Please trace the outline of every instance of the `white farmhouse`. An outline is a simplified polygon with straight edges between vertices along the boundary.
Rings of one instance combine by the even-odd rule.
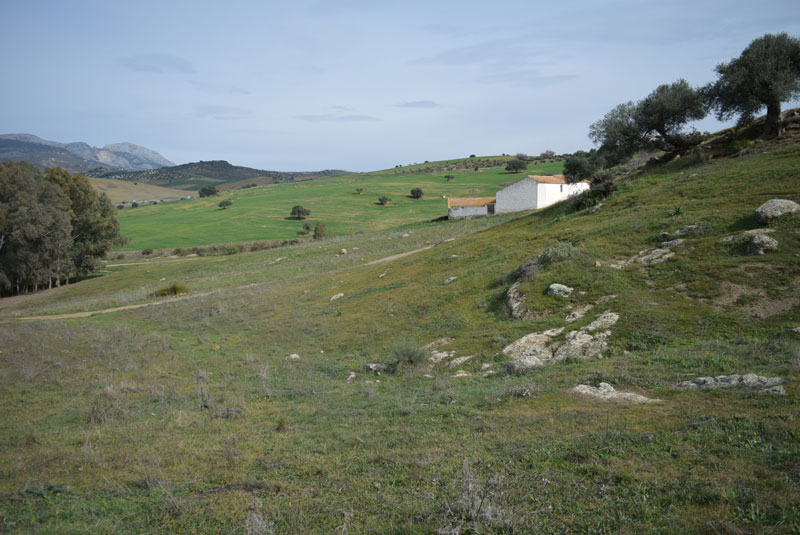
[[[589,181],[585,180],[575,183],[568,183],[563,175],[555,175],[551,176],[528,176],[498,191],[496,197],[495,214],[543,208],[589,189],[590,185]]]
[[[495,202],[495,197],[474,197],[472,198],[448,198],[448,219],[454,219],[476,217],[484,216],[494,214]]]

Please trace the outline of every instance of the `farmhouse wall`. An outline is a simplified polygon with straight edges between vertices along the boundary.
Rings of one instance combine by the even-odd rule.
[[[480,206],[457,206],[451,207],[448,211],[448,218],[453,219],[485,216],[489,214],[487,205],[482,205]]]
[[[537,207],[537,182],[531,179],[523,179],[498,191],[496,195],[496,202],[495,213],[499,214],[533,209]]]

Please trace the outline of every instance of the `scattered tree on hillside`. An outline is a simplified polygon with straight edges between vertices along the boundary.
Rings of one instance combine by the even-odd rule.
[[[702,140],[702,135],[695,130],[685,132],[684,125],[689,121],[702,119],[708,114],[702,91],[694,89],[683,78],[673,83],[660,85],[644,99],[637,104],[636,117],[642,139],[653,147],[665,150],[674,150],[694,146]]]
[[[555,157],[556,155],[557,154],[553,151],[548,149],[539,154],[541,158],[550,159]]]
[[[385,196],[380,196],[378,200],[378,204],[383,205],[387,205],[391,200],[389,197]]]
[[[410,193],[412,198],[417,199],[419,199],[423,197],[423,191],[422,189],[417,187],[418,188],[415,188],[411,189]]]
[[[468,157],[470,158],[474,158],[477,156],[474,154],[472,154]]]
[[[313,239],[318,240],[324,238],[326,234],[326,228],[324,222],[317,222],[314,229]]]
[[[622,162],[629,158],[643,147],[643,143],[636,115],[637,105],[630,101],[626,103],[620,104],[607,113],[602,119],[590,125],[589,137],[596,144],[600,146],[599,150],[606,159],[608,165],[612,166]]]
[[[132,201],[131,208],[136,208],[140,205],[135,201],[133,203]]]
[[[356,193],[360,195],[363,193],[363,188],[360,187],[355,189]]]
[[[306,234],[310,232],[312,228],[311,223],[306,221],[303,225],[303,230]]]
[[[591,152],[578,151],[564,161],[564,174],[569,182],[575,182],[586,179],[591,179],[603,166],[603,158],[599,156],[597,150],[593,149]]]
[[[218,205],[222,210],[224,210],[228,208],[233,204],[231,200],[226,199],[221,201]]]
[[[218,189],[214,186],[203,186],[199,191],[199,197],[203,198],[204,197],[214,196],[218,194]]]
[[[505,168],[506,171],[509,171],[514,173],[518,173],[523,170],[527,168],[527,163],[522,159],[516,157],[508,162]]]
[[[295,205],[291,210],[290,217],[297,219],[303,219],[309,216],[311,212],[310,210],[305,208],[300,205]]]
[[[719,119],[726,120],[739,115],[739,123],[744,124],[752,120],[755,114],[766,107],[767,115],[762,135],[767,138],[781,134],[780,114],[782,102],[787,102],[800,97],[800,40],[785,33],[775,34],[767,34],[752,41],[739,57],[718,65],[715,69],[719,76],[718,80],[705,88],[709,103],[716,112]]]
[[[444,175],[445,181],[448,182],[454,179],[454,175],[447,174],[449,175]]]

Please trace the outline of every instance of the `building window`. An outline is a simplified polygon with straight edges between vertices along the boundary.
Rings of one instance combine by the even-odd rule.
[[[560,192],[563,193],[563,185],[560,185]]]

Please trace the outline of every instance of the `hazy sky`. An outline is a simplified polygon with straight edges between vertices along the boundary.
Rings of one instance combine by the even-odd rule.
[[[564,152],[590,148],[587,127],[618,103],[642,98],[658,85],[684,78],[696,86],[714,80],[713,66],[738,55],[751,40],[766,33],[788,32],[800,36],[800,0],[644,1],[456,1],[418,0],[170,1],[74,1],[0,0],[2,82],[0,86],[0,133],[31,133],[54,141],[85,141],[95,146],[128,141],[154,149],[175,163],[216,159],[265,169],[286,170],[344,169],[361,171],[444,158],[519,152],[537,154],[546,149]],[[700,129],[717,129],[717,121],[707,120]]]

